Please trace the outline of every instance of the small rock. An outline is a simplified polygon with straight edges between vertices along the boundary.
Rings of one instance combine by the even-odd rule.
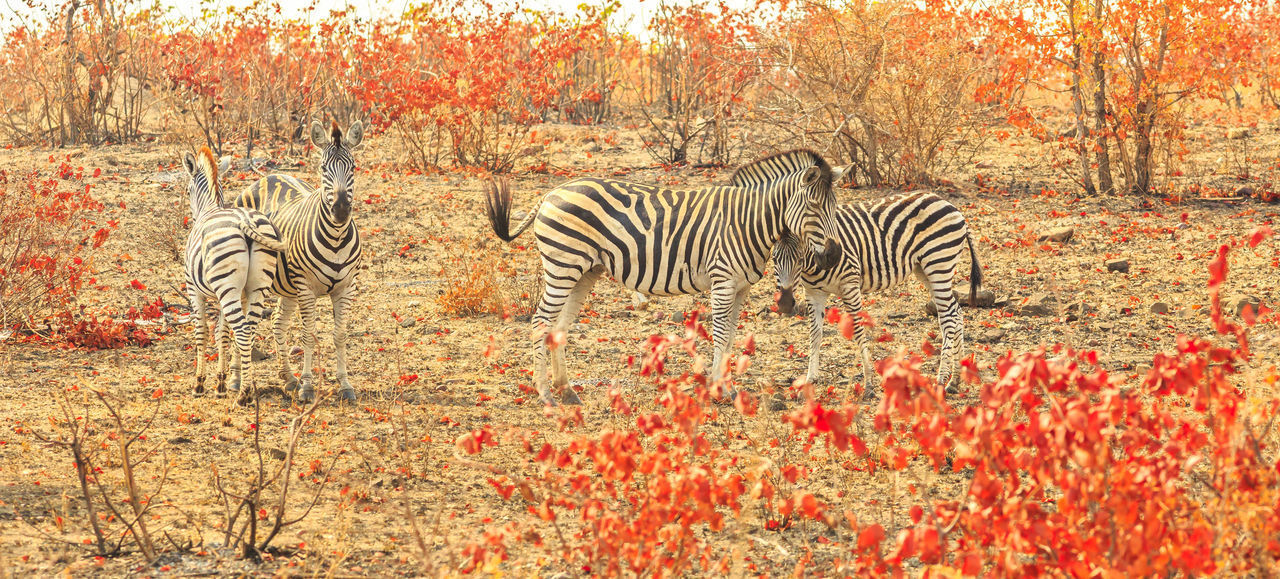
[[[1049,241],[1061,243],[1064,243],[1070,240],[1074,234],[1074,229],[1070,227],[1063,227],[1054,229],[1040,236],[1038,241],[1042,242]]]
[[[995,295],[993,291],[987,289],[979,288],[975,296],[976,305],[972,307],[985,308],[993,307],[996,301]],[[970,307],[969,292],[971,288],[967,285],[959,285],[953,288],[953,295],[962,307]],[[925,303],[925,312],[929,315],[936,315],[937,311],[936,304],[931,300]],[[889,317],[894,317],[892,313]],[[904,315],[898,317],[905,317],[905,313]]]
[[[1005,330],[994,328],[986,328],[974,335],[974,341],[981,343],[997,343],[1003,340],[1007,334]]]
[[[169,439],[169,442],[173,444],[184,444],[193,442],[193,440],[184,436],[180,436]]]
[[[768,408],[770,411],[777,412],[785,411],[787,407],[786,403],[783,397],[779,395],[775,395],[769,400]]]
[[[1097,311],[1095,307],[1087,303],[1079,302],[1074,302],[1066,306],[1066,317],[1067,321],[1075,321],[1085,316],[1095,313]]]
[[[405,328],[410,328],[416,325],[416,319],[412,318],[406,318],[400,322],[400,327]]]
[[[1227,139],[1232,140],[1237,140],[1249,137],[1251,133],[1249,128],[1245,127],[1229,128],[1226,134]]]
[[[269,357],[266,353],[254,345],[251,352],[251,358],[252,362],[261,362],[268,359]]]
[[[411,301],[407,303],[407,307],[412,308],[416,308],[420,306],[420,302],[418,301]]]
[[[1246,308],[1250,308],[1256,316],[1261,303],[1259,299],[1253,296],[1246,295],[1242,295],[1230,299],[1227,301],[1230,311],[1234,311],[1239,316],[1243,316]]]
[[[1235,197],[1253,197],[1255,190],[1251,187],[1246,185],[1239,188],[1235,191]]]
[[[1126,259],[1113,259],[1105,262],[1105,265],[1108,271],[1113,272],[1128,273],[1130,270],[1130,262]]]
[[[1164,302],[1156,302],[1151,305],[1150,310],[1153,314],[1162,315],[1167,315],[1171,310],[1170,305]]]
[[[268,449],[268,453],[273,459],[278,460],[283,460],[287,457],[287,453],[281,449],[275,448]]]
[[[641,293],[637,292],[633,292],[632,295],[633,308],[636,310],[647,310],[649,307],[650,301],[648,297]]]
[[[598,141],[589,145],[585,150],[592,153],[597,153],[602,151],[603,149],[602,145]]]
[[[1024,316],[1044,316],[1055,315],[1058,311],[1059,303],[1055,297],[1047,293],[1042,292],[1038,292],[1029,297],[1026,302],[1016,306],[1014,313]]]

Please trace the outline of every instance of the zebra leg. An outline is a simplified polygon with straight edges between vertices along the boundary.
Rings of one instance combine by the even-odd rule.
[[[346,290],[330,294],[333,311],[333,317],[334,327],[333,334],[336,362],[336,376],[339,383],[338,395],[341,401],[354,403],[356,399],[355,391],[348,379],[346,359],[346,347],[347,329],[345,315],[345,310],[351,299],[351,292]]]
[[[287,348],[286,338],[290,323],[297,308],[297,301],[292,298],[282,296],[273,316],[273,331],[277,357],[279,361],[279,375],[285,386],[286,393],[292,393],[298,389],[298,381],[289,366],[289,359],[290,353]]]
[[[301,327],[302,335],[303,359],[298,400],[303,403],[309,403],[315,400],[315,394],[313,381],[314,353],[317,346],[316,321],[316,298],[308,292],[303,292],[298,297],[297,303],[302,319]]]
[[[230,340],[229,329],[226,321],[225,310],[219,312],[215,332],[215,340],[217,341],[218,359],[217,386],[216,392],[218,397],[225,395],[227,388],[228,360],[230,350],[229,348]]]
[[[557,274],[553,275],[548,269],[548,262],[544,259],[544,288],[537,307],[531,318],[531,330],[530,337],[533,343],[533,378],[543,404],[555,405],[556,401],[551,397],[548,377],[547,362],[549,351],[547,339],[554,322],[558,322],[560,314],[573,290],[583,275],[582,270],[570,268],[557,268]]]
[[[596,282],[603,272],[603,268],[596,267],[587,271],[577,282],[569,293],[556,319],[554,330],[567,333],[575,322],[582,307]],[[568,404],[581,404],[580,398],[568,385],[567,367],[565,361],[565,351],[567,347],[567,337],[565,343],[550,353],[551,359],[552,386],[557,389],[563,389],[561,396],[561,402]]]
[[[188,295],[195,319],[195,326],[196,338],[195,342],[196,360],[196,383],[194,394],[198,396],[203,395],[205,388],[205,367],[207,363],[208,342],[209,336],[207,303],[204,297],[197,292],[189,282]]]
[[[874,368],[867,337],[867,330],[862,321],[862,296],[860,286],[849,284],[843,289],[842,310],[854,318],[854,334],[853,339],[856,347],[860,352],[862,360],[862,369],[861,374],[862,382],[866,391],[874,391]],[[853,386],[853,374],[850,374],[850,386]]]
[[[253,379],[252,368],[252,344],[255,333],[256,326],[250,319],[246,319],[234,329],[234,335],[237,351],[233,364],[233,373],[235,377],[235,383],[240,391],[238,402],[245,405],[251,397],[256,397],[256,384]]]
[[[812,384],[817,384],[820,378],[820,355],[823,336],[823,328],[826,306],[829,294],[820,290],[810,288],[806,288],[806,294],[809,310],[810,349],[806,381]]]
[[[945,386],[948,392],[956,392],[953,382],[958,377],[955,371],[963,346],[963,321],[959,301],[955,298],[952,288],[953,270],[949,268],[943,271],[928,274],[928,284],[936,309],[943,341],[939,359],[939,365],[936,379],[939,384]]]
[[[732,281],[712,287],[712,313],[714,350],[711,374],[712,381],[720,381],[724,376],[727,355],[735,337],[742,303],[750,287],[740,288]],[[729,396],[733,396],[737,393],[731,391]]]

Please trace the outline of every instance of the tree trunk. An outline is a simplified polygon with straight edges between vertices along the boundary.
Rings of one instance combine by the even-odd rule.
[[[1098,191],[1104,194],[1114,194],[1114,184],[1111,171],[1109,148],[1107,134],[1108,126],[1106,110],[1106,87],[1105,56],[1099,47],[1094,47],[1092,73],[1094,85],[1093,104],[1093,111],[1095,118],[1095,127],[1096,151],[1098,166]],[[1096,0],[1094,8],[1094,19],[1095,23],[1101,24],[1105,11],[1105,0]]]
[[[62,146],[66,146],[70,140],[78,140],[76,134],[78,122],[76,118],[76,82],[74,66],[76,62],[77,52],[73,37],[74,25],[74,16],[79,7],[79,0],[73,0],[67,5],[66,12],[64,46],[64,77],[62,115],[59,133]]]
[[[1089,141],[1085,125],[1084,97],[1083,92],[1081,71],[1082,65],[1083,40],[1078,32],[1075,20],[1075,4],[1074,0],[1068,4],[1072,37],[1071,83],[1071,97],[1073,113],[1075,121],[1075,138],[1080,167],[1080,177],[1082,186],[1086,195],[1096,195],[1096,190],[1092,181],[1089,149]]]

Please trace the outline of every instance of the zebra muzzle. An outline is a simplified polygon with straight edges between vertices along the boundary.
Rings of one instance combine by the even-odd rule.
[[[791,289],[783,287],[784,288],[779,288],[779,293],[777,301],[778,312],[784,315],[791,315],[794,311],[795,302],[794,295]]]
[[[815,256],[818,267],[823,270],[830,269],[838,264],[842,253],[842,249],[839,243],[832,238],[828,237],[821,252],[817,252]]]

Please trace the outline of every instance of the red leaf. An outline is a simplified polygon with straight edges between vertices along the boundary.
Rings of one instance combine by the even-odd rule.
[[[857,542],[857,550],[864,551],[874,547],[878,547],[883,540],[885,536],[884,528],[878,524],[874,524],[863,529],[859,534]]]

